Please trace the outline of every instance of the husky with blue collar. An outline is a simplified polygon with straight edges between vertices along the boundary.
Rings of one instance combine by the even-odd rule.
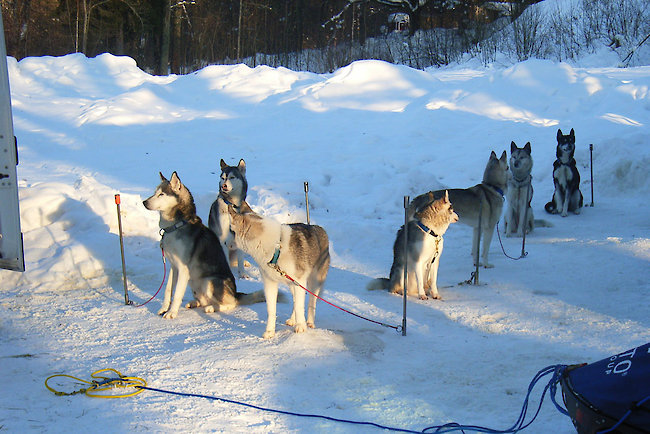
[[[162,238],[161,245],[166,259],[170,265],[170,269],[161,309],[157,313],[167,319],[172,319],[177,316],[188,284],[192,289],[194,300],[186,304],[187,308],[203,307],[206,313],[230,310],[241,304],[250,304],[265,301],[261,291],[251,294],[237,293],[235,280],[216,235],[206,227],[196,213],[196,207],[191,193],[182,183],[175,171],[169,181],[160,173],[161,182],[152,196],[142,202],[147,209],[158,211],[160,215],[159,225]]]
[[[472,254],[474,263],[482,265],[486,268],[490,268],[494,266],[488,262],[488,254],[495,228],[502,215],[505,193],[507,189],[508,171],[508,161],[505,149],[499,159],[492,150],[481,183],[465,189],[451,189],[447,190],[455,211],[458,215],[460,222],[473,228]],[[415,198],[410,204],[409,215],[413,215],[424,205],[428,202],[428,194],[424,194]],[[481,262],[478,257],[479,227],[479,213],[480,215],[480,236],[482,243]],[[445,194],[445,190],[433,191],[435,199],[441,197]]]
[[[440,259],[443,249],[443,236],[450,224],[458,221],[458,215],[455,213],[447,193],[440,199],[434,199],[433,191],[424,195],[428,202],[413,214],[412,218],[408,223],[406,255],[405,254],[405,236],[404,225],[398,230],[393,249],[394,256],[389,278],[378,278],[368,283],[367,290],[386,289],[393,293],[403,294],[404,286],[404,268],[407,264],[408,276],[408,295],[418,295],[420,299],[424,300],[428,298],[425,290],[429,289],[430,296],[434,299],[439,299],[440,297],[437,287],[437,278]]]
[[[293,327],[295,332],[299,333],[315,327],[315,311],[317,298],[325,282],[330,265],[329,240],[325,231],[321,226],[297,223],[293,224],[282,224],[271,218],[252,213],[238,213],[233,206],[229,206],[230,227],[234,234],[237,247],[252,257],[259,267],[263,282],[268,314],[267,323],[263,338],[268,339],[275,335],[276,327],[276,307],[279,283],[288,285],[293,297],[293,311],[286,324]],[[288,276],[314,294],[310,294],[307,319],[305,319],[305,290],[296,286],[284,276]]]

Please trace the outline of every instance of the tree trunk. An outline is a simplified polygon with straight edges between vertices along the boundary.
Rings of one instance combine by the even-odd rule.
[[[168,0],[164,0],[162,4],[164,9],[163,12],[162,39],[161,37],[161,51],[159,67],[158,71],[159,75],[167,75],[169,71],[170,37],[171,33],[171,6]]]
[[[88,23],[90,16],[90,9],[88,5],[88,0],[82,0],[83,10],[83,20],[82,39],[82,43],[81,52],[85,55],[87,55],[87,45],[88,27]]]
[[[242,26],[243,4],[243,0],[240,0],[239,5],[238,27],[237,46],[237,62],[240,63],[241,61],[241,44]]]

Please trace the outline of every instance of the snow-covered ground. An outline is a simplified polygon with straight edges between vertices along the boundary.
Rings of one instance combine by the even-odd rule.
[[[122,56],[8,59],[15,131],[19,144],[20,201],[27,272],[0,271],[0,430],[15,432],[134,432],[377,432],[374,428],[269,413],[225,403],[146,391],[135,397],[113,400],[55,396],[44,387],[44,378],[59,372],[86,378],[95,370],[109,368],[146,379],[151,387],[214,396],[287,411],[319,414],[415,430],[452,421],[504,429],[515,423],[530,380],[537,371],[551,364],[595,361],[650,341],[649,265],[650,257],[650,132],[650,68],[581,67],[536,60],[491,69],[469,64],[424,72],[377,61],[362,61],[323,75],[264,67],[212,66],[186,76],[153,77],[139,70],[133,60]],[[225,315],[183,310],[174,321],[159,318],[160,296],[142,309],[124,305],[115,193],[121,194],[129,293],[139,304],[155,293],[162,279],[157,214],[141,206],[159,181],[158,172],[177,172],[196,198],[199,215],[207,222],[208,210],[217,193],[220,158],[234,165],[242,157],[248,166],[249,202],[256,211],[285,222],[305,221],[303,181],[310,182],[310,219],[328,230],[333,260],[323,297],[347,309],[390,324],[401,324],[402,298],[364,289],[370,279],[389,274],[395,233],[403,220],[403,197],[443,187],[467,187],[480,182],[490,152],[508,150],[511,142],[533,144],[533,212],[554,226],[535,230],[526,240],[527,257],[516,262],[505,257],[495,235],[490,253],[494,268],[480,270],[480,286],[458,284],[471,276],[471,228],[454,224],[446,234],[439,279],[443,301],[409,299],[407,337],[359,319],[319,302],[315,329],[299,335],[281,324],[274,340],[261,340],[267,312],[263,304],[239,308]],[[557,130],[575,129],[585,203],[591,203],[589,145],[593,143],[594,207],[564,218],[545,214],[543,207],[553,192],[552,170]],[[571,422],[548,402],[527,433],[574,433]],[[237,281],[240,291],[251,292],[262,288],[256,268],[250,268],[251,279]],[[503,247],[510,256],[520,256],[521,239],[503,237]],[[280,319],[290,315],[290,303],[279,304]]]

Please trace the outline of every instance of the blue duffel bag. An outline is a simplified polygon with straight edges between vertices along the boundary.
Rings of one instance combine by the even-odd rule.
[[[650,343],[641,346],[594,363],[567,367],[560,379],[565,405],[571,419],[579,434],[602,434],[609,433],[632,434],[650,433]]]

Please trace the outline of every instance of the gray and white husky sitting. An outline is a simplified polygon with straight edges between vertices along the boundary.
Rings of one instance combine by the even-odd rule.
[[[408,295],[418,295],[420,299],[428,299],[425,290],[428,289],[432,298],[436,299],[440,298],[437,286],[437,278],[439,265],[444,243],[443,236],[450,224],[458,221],[458,216],[454,211],[446,191],[443,198],[435,200],[433,193],[429,191],[427,195],[429,202],[414,214],[414,219],[408,222],[407,241],[406,253],[404,246],[404,225],[398,230],[393,249],[394,257],[390,272],[389,279],[383,278],[375,279],[367,284],[367,290],[386,289],[393,293],[403,294],[404,286],[404,268],[407,264],[408,278]]]
[[[478,256],[479,224],[479,214],[480,214],[482,246],[482,264],[486,269],[494,266],[488,262],[488,254],[495,227],[501,217],[504,200],[504,193],[507,188],[507,178],[508,162],[505,150],[499,159],[492,150],[485,169],[482,182],[472,187],[464,189],[447,189],[449,198],[459,218],[459,222],[471,226],[473,230],[472,252],[474,264],[480,264]],[[424,194],[414,198],[409,207],[409,217],[413,215],[429,202],[428,194]],[[433,191],[435,198],[440,198],[445,194],[445,190]]]
[[[323,228],[317,225],[295,224],[282,224],[271,218],[258,215],[252,212],[240,214],[229,205],[230,227],[234,234],[237,247],[252,257],[259,267],[263,282],[268,314],[266,329],[263,335],[265,339],[271,338],[275,335],[276,323],[276,307],[279,283],[283,283],[288,285],[293,297],[293,311],[286,324],[294,327],[295,333],[304,332],[308,327],[315,328],[315,311],[317,298],[310,293],[307,320],[305,320],[305,291],[293,284],[278,271],[280,270],[314,294],[319,295],[326,279],[330,263],[329,244],[328,236]]]
[[[579,188],[580,184],[580,177],[574,156],[575,150],[575,135],[573,127],[568,135],[563,135],[561,129],[558,129],[557,136],[556,160],[553,165],[553,179],[555,188],[552,200],[545,205],[545,210],[553,215],[559,213],[564,217],[568,216],[568,212],[579,214],[583,205],[583,197]]]
[[[158,211],[160,215],[159,225],[162,236],[161,245],[167,260],[171,265],[161,309],[157,313],[165,318],[172,319],[176,317],[188,285],[192,288],[194,300],[185,306],[189,308],[204,307],[204,312],[225,311],[230,310],[240,304],[250,304],[264,301],[262,290],[252,294],[237,293],[235,281],[215,234],[202,224],[201,220],[196,213],[196,207],[191,193],[182,183],[176,172],[173,173],[169,181],[160,173],[161,182],[151,197],[142,202],[147,209]]]
[[[237,268],[237,273],[239,278],[245,278],[244,263],[242,252],[236,246],[234,242],[234,236],[230,228],[230,219],[228,215],[228,205],[231,204],[237,212],[247,212],[251,210],[245,202],[248,186],[246,176],[246,165],[243,159],[240,160],[237,166],[229,166],[222,158],[220,162],[221,172],[219,186],[219,193],[216,200],[212,204],[209,215],[208,226],[217,236],[229,260],[230,265]],[[225,200],[226,195],[230,198]]]
[[[504,229],[506,236],[514,236],[523,237],[524,229],[528,234],[534,229],[534,220],[533,211],[530,205],[533,196],[532,177],[531,173],[533,165],[531,153],[531,145],[529,141],[523,148],[519,148],[513,140],[511,146],[510,169],[508,177],[507,198],[507,206],[504,218]]]

